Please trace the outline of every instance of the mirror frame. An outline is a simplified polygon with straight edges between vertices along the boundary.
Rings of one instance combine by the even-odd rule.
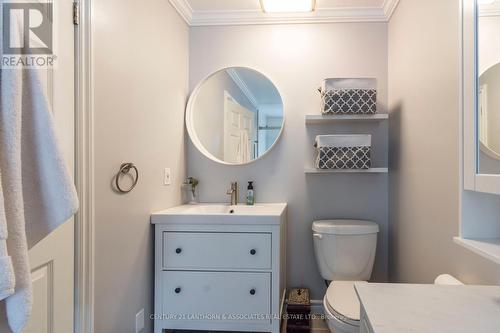
[[[185,122],[189,137],[196,149],[201,152],[204,156],[213,161],[224,165],[233,166],[241,166],[248,165],[262,159],[271,152],[282,138],[285,126],[286,120],[285,102],[281,93],[274,81],[257,69],[247,66],[231,66],[229,67],[225,67],[218,69],[206,76],[196,85],[189,98],[185,113]],[[246,68],[258,72],[273,84],[281,98],[283,109],[283,119],[282,126],[277,138],[265,153],[258,157],[250,161],[243,163],[232,163],[226,162],[216,157],[207,150],[200,141],[196,133],[194,126],[194,106],[198,95],[204,83],[214,75],[219,72],[232,68]]]
[[[461,5],[461,45],[460,90],[461,128],[462,163],[463,187],[466,190],[494,194],[500,194],[500,175],[492,174],[479,174],[479,154],[480,150],[478,124],[478,21],[477,0],[462,0]]]

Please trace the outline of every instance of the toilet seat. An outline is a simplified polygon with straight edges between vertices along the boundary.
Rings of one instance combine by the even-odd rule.
[[[344,323],[352,326],[359,327],[360,317],[360,303],[353,285],[356,283],[365,283],[367,282],[355,281],[332,281],[327,290],[324,301],[327,312],[331,313],[335,318]]]

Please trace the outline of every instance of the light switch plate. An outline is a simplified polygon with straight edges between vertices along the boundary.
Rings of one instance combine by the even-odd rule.
[[[140,333],[144,328],[144,309],[142,309],[136,314],[135,323],[135,333]]]
[[[171,169],[169,168],[165,168],[164,171],[164,185],[166,186],[171,185]]]

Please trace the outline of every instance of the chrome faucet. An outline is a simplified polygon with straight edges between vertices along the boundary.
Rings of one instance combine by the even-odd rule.
[[[231,196],[231,205],[236,205],[238,204],[239,194],[238,183],[236,182],[231,182],[231,185],[226,194]]]

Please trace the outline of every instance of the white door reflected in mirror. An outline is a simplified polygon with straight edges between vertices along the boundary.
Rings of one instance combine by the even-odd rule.
[[[274,84],[262,74],[250,68],[238,67],[233,67],[220,70],[206,78],[196,87],[191,96],[186,111],[186,124],[190,138],[197,149],[210,159],[223,164],[236,165],[246,164],[258,159],[270,151],[280,137],[284,123],[283,103],[280,95]]]

